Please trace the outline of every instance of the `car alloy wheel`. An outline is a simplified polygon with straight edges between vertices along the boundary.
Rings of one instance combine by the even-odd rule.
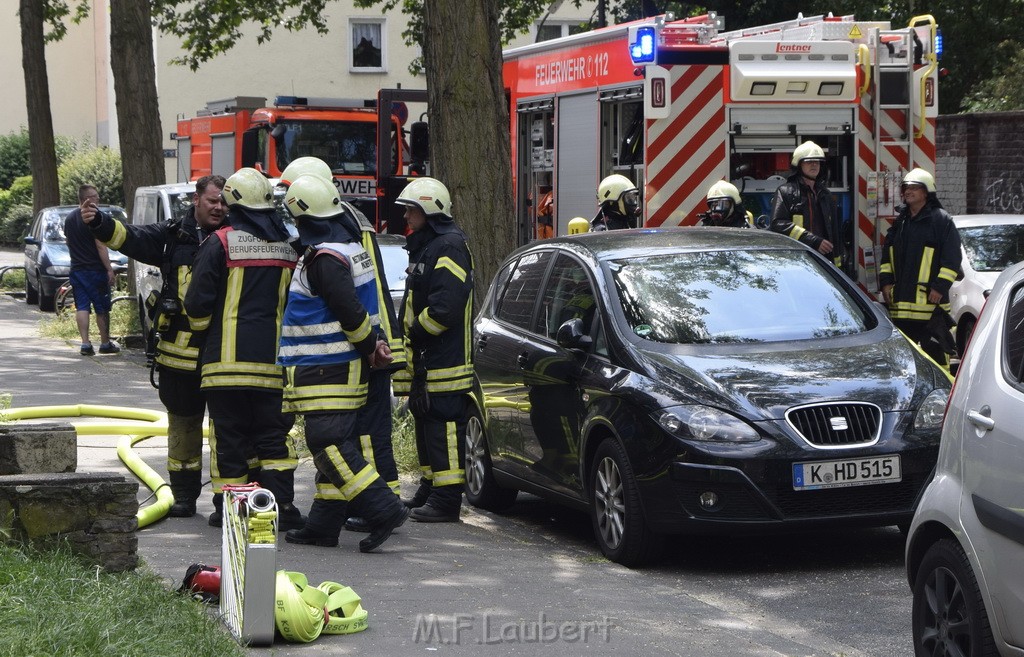
[[[483,423],[478,414],[474,413],[469,416],[466,432],[466,457],[465,469],[467,498],[473,506],[492,511],[504,511],[516,501],[518,490],[499,487],[496,483],[491,466],[491,460],[487,445]]]
[[[594,531],[603,552],[610,560],[629,566],[639,566],[653,561],[660,553],[664,540],[648,528],[644,518],[639,492],[629,462],[621,445],[614,438],[607,438],[598,447],[591,470],[591,514]]]
[[[944,539],[932,546],[924,556],[917,574],[913,592],[912,613],[912,626],[915,654],[919,656],[947,656],[970,655],[976,657],[996,656],[990,625],[978,584],[966,555],[958,543],[951,539]]]

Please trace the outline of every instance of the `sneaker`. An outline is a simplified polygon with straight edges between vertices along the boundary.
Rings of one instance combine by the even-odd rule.
[[[410,513],[409,509],[402,505],[394,513],[385,520],[373,526],[371,531],[368,536],[359,542],[359,550],[364,553],[369,552],[377,548],[387,540],[395,529],[404,524]]]
[[[104,354],[118,354],[121,350],[119,346],[113,342],[109,342],[101,345],[99,349],[99,353]],[[91,346],[90,349],[91,352]]]
[[[90,344],[88,345],[82,345],[80,349],[80,354],[84,356],[91,356],[95,355],[95,351],[92,345]]]
[[[318,533],[305,527],[298,529],[293,529],[286,532],[285,537],[285,541],[289,543],[304,545],[312,545],[324,547],[336,547],[340,541],[337,534],[332,536]]]

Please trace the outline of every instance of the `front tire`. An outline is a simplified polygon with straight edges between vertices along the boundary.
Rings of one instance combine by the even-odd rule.
[[[39,293],[38,297],[40,310],[46,312],[54,312],[56,305],[56,291],[52,294],[46,294],[41,285],[41,281],[37,281]]]
[[[967,557],[960,545],[952,539],[944,539],[933,545],[924,556],[915,580],[912,607],[912,627],[915,655],[922,657],[969,655],[973,657],[993,657],[997,655],[987,614],[977,581]]]
[[[26,269],[25,276],[26,303],[30,305],[37,305],[39,302],[39,291],[37,287],[32,286],[27,270]]]
[[[492,463],[487,445],[485,432],[481,418],[474,412],[469,419],[466,432],[466,457],[465,470],[466,482],[465,493],[468,500],[473,506],[490,511],[499,512],[506,510],[514,504],[518,494],[517,490],[500,487],[495,480],[492,469]]]
[[[653,562],[660,555],[664,539],[649,529],[646,523],[640,499],[640,495],[631,466],[621,445],[614,438],[607,438],[599,445],[591,468],[590,481],[591,486],[590,507],[594,532],[603,553],[610,560],[629,567],[636,567]]]

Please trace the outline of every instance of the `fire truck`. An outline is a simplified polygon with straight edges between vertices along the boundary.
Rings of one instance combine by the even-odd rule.
[[[279,177],[290,161],[303,156],[319,157],[331,166],[341,196],[374,221],[381,232],[403,232],[404,221],[392,202],[407,182],[410,175],[421,175],[426,171],[428,135],[426,122],[413,122],[410,134],[403,127],[408,117],[407,102],[426,103],[426,92],[421,90],[382,89],[374,100],[355,100],[288,96],[278,96],[270,107],[262,97],[240,97],[210,102],[192,118],[180,118],[177,123],[178,181],[195,180],[204,175],[217,174],[227,177],[242,166],[254,167],[273,178]]]
[[[915,166],[935,172],[938,65],[942,39],[932,16],[915,17],[903,28],[876,21],[858,21],[852,16],[815,16],[731,32],[724,31],[722,19],[713,13],[675,21],[670,14],[507,50],[504,54],[504,80],[510,102],[513,168],[520,242],[536,238],[538,201],[550,189],[554,199],[554,230],[564,235],[573,216],[594,217],[598,182],[611,173],[622,173],[643,189],[644,226],[693,225],[705,207],[705,194],[714,181],[730,180],[742,191],[745,206],[755,214],[767,214],[776,189],[790,173],[791,154],[797,145],[811,139],[826,151],[828,183],[848,231],[851,259],[845,269],[870,291],[876,291],[881,245],[896,212],[902,175]]]

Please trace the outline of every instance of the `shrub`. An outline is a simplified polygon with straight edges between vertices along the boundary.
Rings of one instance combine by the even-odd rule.
[[[28,130],[22,126],[19,131],[0,136],[0,188],[5,189],[10,187],[17,178],[31,175],[29,143],[30,139]],[[55,136],[55,149],[58,166],[74,154],[88,149],[91,140],[86,136],[77,139],[64,136]]]
[[[75,154],[58,167],[58,173],[61,203],[78,205],[78,189],[83,184],[90,184],[97,188],[102,203],[124,206],[121,163],[120,155],[104,146]]]
[[[33,210],[31,205],[15,205],[8,213],[5,217],[0,217],[0,242],[17,245],[21,243],[23,237],[27,234],[29,226],[33,217]]]

